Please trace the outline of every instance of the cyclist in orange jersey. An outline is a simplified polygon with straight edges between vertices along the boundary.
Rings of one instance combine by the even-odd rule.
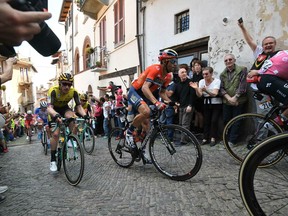
[[[131,148],[132,152],[136,154],[136,148],[135,141],[133,136],[133,132],[142,125],[142,131],[146,132],[149,128],[150,109],[148,105],[152,103],[160,110],[162,110],[167,106],[162,102],[160,102],[154,94],[159,90],[159,94],[162,99],[167,102],[171,101],[167,96],[165,92],[168,85],[173,77],[171,71],[173,71],[177,65],[177,59],[178,55],[177,52],[171,49],[167,49],[159,53],[158,58],[161,64],[155,64],[148,67],[138,78],[133,81],[128,93],[128,101],[133,107],[134,111],[138,111],[138,114],[134,118],[130,126],[126,132],[126,140],[128,144]]]

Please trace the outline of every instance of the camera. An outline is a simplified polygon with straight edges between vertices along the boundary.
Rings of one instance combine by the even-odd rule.
[[[61,43],[59,39],[49,27],[46,23],[47,22],[43,22],[39,24],[41,29],[40,33],[36,35],[29,41],[28,42],[37,52],[44,56],[49,56],[54,54],[58,51],[61,46]],[[14,9],[22,11],[45,11],[48,5],[47,0],[12,0],[8,2]],[[10,46],[4,45],[0,45],[0,55],[7,57],[14,57],[16,54],[14,48]]]

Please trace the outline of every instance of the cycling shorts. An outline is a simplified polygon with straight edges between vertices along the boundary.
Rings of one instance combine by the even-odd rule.
[[[257,84],[258,89],[262,92],[269,95],[273,96],[277,101],[283,103],[284,105],[288,105],[288,82],[274,75],[273,75],[263,74],[265,75],[261,75],[261,79],[260,80]]]
[[[127,98],[128,98],[128,103],[132,105],[132,109],[133,107],[134,111],[137,111],[140,105],[150,103],[148,102],[152,103],[142,94],[144,93],[137,91],[132,85],[129,90]]]

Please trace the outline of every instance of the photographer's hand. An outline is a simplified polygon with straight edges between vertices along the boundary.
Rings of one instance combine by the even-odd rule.
[[[26,12],[28,11],[23,12],[18,10],[13,9],[7,2],[10,0],[0,0],[0,43],[11,46],[17,46],[21,44],[25,40],[31,40],[35,34],[37,34],[42,30],[38,24],[52,17],[51,13],[45,12]]]

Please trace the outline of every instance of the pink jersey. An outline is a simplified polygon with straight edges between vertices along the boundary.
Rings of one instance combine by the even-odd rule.
[[[259,72],[261,74],[269,74],[277,76],[281,78],[281,79],[288,80],[288,50],[283,50],[285,51],[279,51],[278,53],[268,60],[265,61]]]

